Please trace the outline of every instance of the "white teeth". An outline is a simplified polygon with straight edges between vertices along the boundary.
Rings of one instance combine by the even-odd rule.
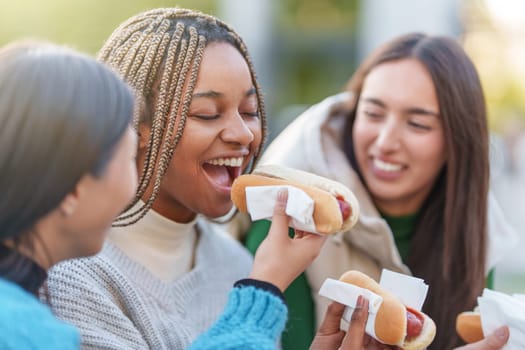
[[[238,157],[236,158],[218,158],[205,162],[213,165],[223,166],[224,164],[225,166],[238,167],[242,165],[243,161],[243,157]]]
[[[380,170],[384,171],[393,172],[399,171],[402,169],[402,165],[398,164],[394,164],[385,162],[378,159],[374,159],[373,162],[374,166]]]

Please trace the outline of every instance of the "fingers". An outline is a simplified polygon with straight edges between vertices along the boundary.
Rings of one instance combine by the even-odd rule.
[[[299,239],[303,238],[307,233],[306,232],[301,230],[295,229],[294,232],[294,238]]]
[[[288,229],[289,218],[285,212],[288,196],[288,192],[286,189],[282,189],[278,192],[274,210],[271,226],[268,235],[277,237],[274,239],[287,239],[288,237],[287,233]],[[284,231],[287,234],[283,234]]]
[[[509,337],[509,331],[508,327],[504,326],[497,329],[492,333],[482,340],[478,342],[466,345],[455,350],[495,350],[502,349],[507,342]]]
[[[399,350],[401,349],[395,346],[392,346],[380,343],[380,342],[368,336],[367,337],[368,343],[365,348],[367,350]]]
[[[286,216],[286,215],[285,211],[288,197],[288,190],[286,189],[282,189],[278,192],[274,210],[274,217],[277,216]]]
[[[332,334],[338,332],[340,327],[340,321],[344,312],[345,305],[336,302],[332,302],[329,306],[325,314],[324,320],[320,326],[318,333],[323,334]]]
[[[343,341],[341,348],[343,350],[347,350],[362,349],[364,340],[366,323],[368,319],[368,308],[369,304],[367,299],[360,295],[357,301],[356,306],[352,315],[348,331],[346,336]]]

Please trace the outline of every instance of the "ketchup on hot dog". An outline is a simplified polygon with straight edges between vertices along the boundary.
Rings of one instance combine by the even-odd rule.
[[[421,332],[423,327],[423,316],[421,315],[416,311],[407,307],[407,338],[410,338],[418,336]]]
[[[341,212],[343,220],[344,221],[349,217],[351,213],[351,209],[350,205],[346,202],[342,196],[338,195],[336,198],[338,202]]]

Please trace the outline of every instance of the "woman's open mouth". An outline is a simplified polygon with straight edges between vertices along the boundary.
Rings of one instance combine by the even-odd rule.
[[[242,165],[245,157],[233,157],[231,158],[218,158],[205,162],[202,167],[204,171],[210,180],[217,186],[223,189],[227,189],[229,191],[233,182],[237,177],[241,175],[242,171]]]

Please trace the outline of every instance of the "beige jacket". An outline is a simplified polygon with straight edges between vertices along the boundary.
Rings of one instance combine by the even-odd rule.
[[[319,256],[306,271],[307,277],[313,291],[316,308],[316,317],[319,322],[323,319],[329,300],[319,296],[317,292],[326,278],[337,278],[348,269],[357,269],[378,280],[383,267],[394,271],[410,274],[410,270],[403,263],[395,245],[392,232],[385,221],[379,215],[368,193],[342,151],[342,136],[345,114],[350,95],[343,93],[328,98],[310,108],[292,122],[270,145],[261,160],[260,164],[280,164],[311,172],[341,182],[350,188],[359,200],[361,211],[359,221],[353,229],[330,237],[324,246]],[[492,220],[489,220],[490,231],[498,236],[500,242],[507,240],[511,242],[515,234],[504,220],[498,207],[491,196],[489,205]],[[497,257],[501,255],[508,247],[491,245],[487,267],[493,267]],[[512,242],[508,246],[512,247]]]

